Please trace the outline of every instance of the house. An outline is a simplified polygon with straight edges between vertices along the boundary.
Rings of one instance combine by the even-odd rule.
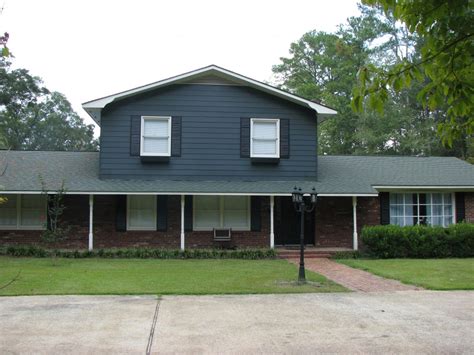
[[[87,248],[138,246],[181,248],[232,246],[237,247],[268,247],[297,244],[299,239],[299,220],[290,199],[295,186],[305,193],[317,192],[317,207],[305,217],[305,242],[318,247],[358,248],[361,228],[365,225],[390,224],[410,225],[419,223],[445,226],[462,221],[474,222],[474,166],[452,157],[342,156],[317,156],[317,125],[327,119],[338,119],[332,109],[216,66],[210,66],[144,86],[84,103],[83,107],[101,128],[100,152],[0,151],[0,185],[8,201],[0,205],[0,244],[39,243],[47,213],[46,191],[50,194],[57,192],[63,181],[66,189],[64,221],[72,227],[71,237],[65,241],[64,247]]]

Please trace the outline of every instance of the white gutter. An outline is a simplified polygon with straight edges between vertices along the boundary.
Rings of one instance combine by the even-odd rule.
[[[429,190],[427,189],[434,190],[464,190],[462,191],[470,190],[474,190],[474,185],[441,186],[439,185],[423,185],[425,186],[415,185],[374,185],[373,188],[380,191],[397,190]]]

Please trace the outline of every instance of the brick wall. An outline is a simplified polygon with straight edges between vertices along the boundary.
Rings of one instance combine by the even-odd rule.
[[[180,230],[181,226],[180,215],[180,196],[170,196],[168,200],[168,227],[166,231],[137,231],[117,232],[115,226],[116,204],[116,196],[99,195],[94,197],[94,248],[100,248],[142,246],[166,248],[172,248],[176,249],[180,247]],[[67,207],[62,218],[71,228],[70,236],[57,247],[66,248],[88,248],[88,231],[89,215],[88,196],[82,195],[71,195],[65,197],[64,205]],[[264,197],[262,203],[262,227],[260,232],[240,231],[234,231],[231,242],[224,247],[269,247],[269,198]],[[0,244],[42,244],[40,236],[42,231],[0,231]],[[208,231],[193,231],[185,233],[185,246],[191,248],[203,248],[218,247],[222,245],[214,243],[212,232]]]
[[[474,193],[472,192],[468,192],[470,193],[465,193],[465,221],[470,223],[474,223]]]
[[[353,248],[353,220],[352,197],[319,197],[315,213],[316,214],[315,233],[315,245],[318,247],[340,247]],[[380,223],[380,209],[378,197],[358,197],[357,202],[357,219],[359,239],[359,246],[361,246],[360,235],[361,230],[364,225],[376,225]]]

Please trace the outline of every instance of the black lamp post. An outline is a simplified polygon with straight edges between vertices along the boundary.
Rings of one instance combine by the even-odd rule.
[[[306,282],[305,274],[304,259],[304,217],[306,212],[311,212],[314,210],[317,200],[317,196],[314,186],[312,192],[309,196],[305,196],[301,188],[295,187],[292,195],[292,199],[296,212],[301,213],[300,228],[300,260],[299,269],[298,282],[302,283]]]

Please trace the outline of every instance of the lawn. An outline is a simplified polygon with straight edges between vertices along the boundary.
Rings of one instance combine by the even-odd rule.
[[[400,259],[366,260],[362,259],[354,260],[339,260],[337,261],[349,266],[365,270],[380,276],[399,280],[404,283],[411,284],[434,290],[474,290],[474,258],[468,258],[466,259]]]
[[[307,278],[314,283],[306,285],[297,285],[292,282],[297,279],[297,267],[284,260],[171,260],[145,259],[58,259],[56,267],[50,259],[0,257],[0,288],[20,272],[18,279],[8,286],[0,290],[0,295],[102,294],[241,294],[276,293],[333,292],[348,291],[341,286],[315,273],[307,271]]]

